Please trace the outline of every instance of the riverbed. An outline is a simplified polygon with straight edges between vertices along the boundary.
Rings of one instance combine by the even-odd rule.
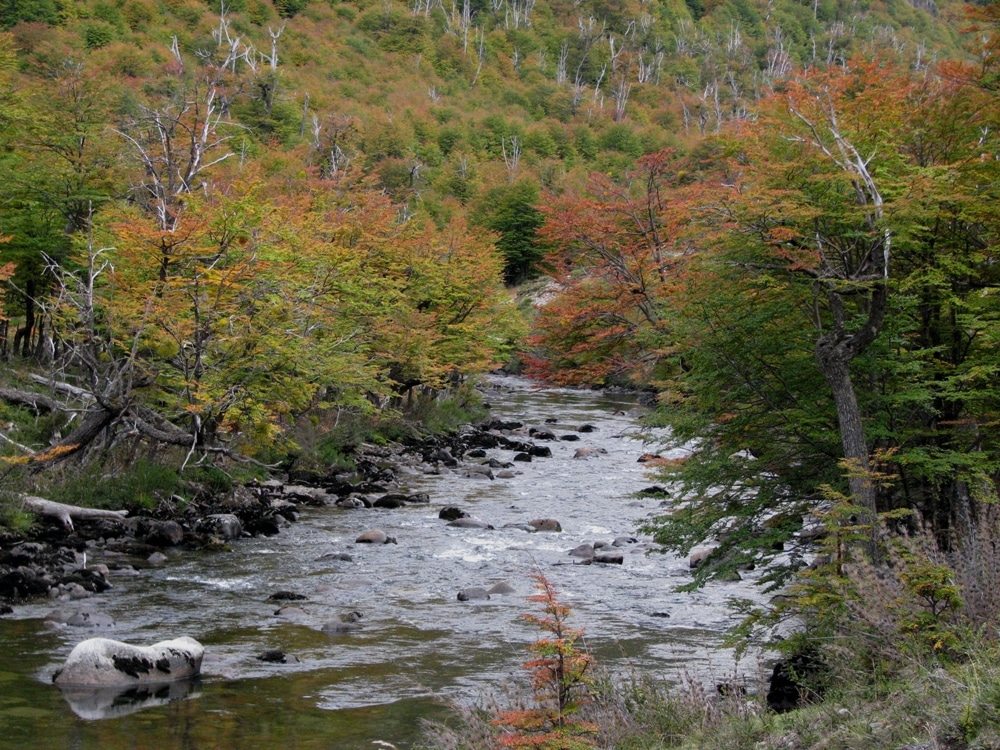
[[[484,391],[494,416],[552,430],[551,457],[515,463],[513,477],[490,479],[456,470],[430,475],[418,466],[397,471],[400,492],[427,492],[431,504],[382,509],[309,508],[278,536],[238,540],[222,551],[168,550],[166,564],[131,574],[111,572],[112,590],[72,606],[89,606],[112,616],[116,624],[99,632],[48,623],[44,618],[56,605],[47,601],[19,607],[0,621],[5,658],[0,666],[0,748],[230,748],[323,748],[327,750],[370,747],[378,740],[409,749],[419,737],[419,719],[445,716],[445,699],[471,701],[515,678],[537,633],[521,616],[532,609],[532,574],[542,572],[573,610],[570,624],[586,629],[586,646],[611,670],[639,671],[673,681],[686,674],[709,683],[758,678],[757,662],[736,664],[730,651],[716,647],[735,618],[725,605],[731,597],[757,597],[751,581],[712,584],[699,591],[680,593],[674,589],[691,579],[687,560],[658,552],[635,532],[638,522],[661,511],[663,499],[636,494],[654,482],[640,456],[658,448],[639,427],[640,406],[632,394],[542,388],[515,378],[493,378]],[[96,634],[142,645],[188,634],[207,648],[201,679],[138,704],[121,698],[111,707],[73,703],[51,684],[51,676],[75,644]],[[617,540],[625,557],[622,565],[585,564],[567,553],[582,543]],[[459,506],[494,529],[451,528],[437,514],[446,504]],[[458,601],[459,590],[507,583],[514,592],[484,600]],[[540,518],[557,519],[563,531],[529,533],[513,525]],[[357,534],[372,528],[384,529],[398,544],[357,545]],[[320,627],[331,621],[355,619],[362,616],[348,632],[327,635]],[[257,657],[270,650],[289,655],[288,664],[263,661]],[[302,601],[274,602],[270,597],[279,591],[304,596]],[[508,463],[514,453],[492,449],[489,456]],[[282,605],[295,605],[290,612],[275,614]],[[592,456],[573,458],[582,447]]]

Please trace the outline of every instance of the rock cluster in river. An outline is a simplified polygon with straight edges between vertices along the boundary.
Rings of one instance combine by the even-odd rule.
[[[244,536],[274,535],[298,518],[301,506],[333,506],[348,510],[391,509],[431,503],[427,494],[399,492],[395,466],[426,473],[454,471],[489,482],[515,475],[515,463],[488,458],[488,449],[512,450],[519,461],[552,456],[550,447],[535,442],[564,439],[576,431],[559,436],[552,428],[528,428],[522,422],[494,420],[480,427],[469,426],[454,434],[415,440],[394,448],[364,446],[356,458],[356,472],[350,476],[293,471],[288,477],[237,486],[220,495],[198,490],[192,500],[175,497],[160,502],[155,508],[126,518],[79,522],[71,531],[46,519],[40,519],[27,536],[0,533],[0,614],[9,613],[10,605],[42,597],[65,601],[82,600],[110,588],[109,573],[130,573],[168,561],[171,549],[220,548]],[[455,527],[491,529],[493,525],[470,517],[466,512],[451,505],[440,512]],[[537,519],[516,526],[527,531],[557,532],[562,529],[557,519]],[[377,528],[358,536],[357,543],[385,544],[396,540]],[[78,617],[84,627],[96,621],[93,614]],[[347,553],[338,552],[341,559],[351,559]],[[584,425],[578,431],[585,432],[594,428]]]

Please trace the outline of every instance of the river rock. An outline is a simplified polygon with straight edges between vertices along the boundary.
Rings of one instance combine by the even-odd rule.
[[[568,553],[571,556],[587,559],[592,559],[596,553],[593,545],[589,543],[585,543],[580,545],[579,545],[573,549]]]
[[[338,507],[346,509],[364,509],[371,506],[371,503],[367,503],[366,499],[354,495],[338,499],[334,504]]]
[[[301,662],[297,657],[291,654],[287,654],[278,650],[269,650],[255,656],[258,660],[269,663],[289,664]]]
[[[360,628],[360,621],[364,616],[358,611],[352,611],[342,615],[338,619],[329,621],[323,624],[320,629],[323,632],[330,635],[337,634],[342,634],[352,632]]]
[[[346,562],[353,562],[353,557],[349,553],[343,552],[332,552],[320,556],[319,560],[334,560]]]
[[[105,638],[93,638],[78,644],[70,654],[65,665],[53,676],[53,682],[58,685],[103,687],[168,682],[189,678],[199,674],[204,654],[204,647],[191,637],[182,637],[145,647],[137,646]]]
[[[66,620],[66,624],[71,627],[92,628],[108,628],[116,626],[115,620],[109,615],[105,613],[94,611],[81,611],[72,615]]]
[[[375,500],[372,504],[374,508],[395,509],[402,507],[406,504],[406,499],[405,495],[393,493],[394,494],[387,494]]]
[[[591,433],[597,431],[597,427],[591,424],[584,424],[577,428],[577,431],[583,433]]]
[[[499,582],[490,587],[487,592],[490,596],[497,595],[507,595],[516,593],[516,588],[505,582]]]
[[[486,589],[482,587],[469,587],[458,592],[457,597],[458,601],[485,600],[490,599],[490,595]]]
[[[438,518],[444,520],[453,521],[462,518],[469,518],[471,514],[457,506],[450,505],[444,507],[439,511]]]
[[[562,530],[561,524],[556,519],[547,518],[542,519],[535,519],[528,522],[531,527],[536,531],[543,532],[561,532]]]
[[[307,600],[308,597],[302,594],[283,590],[270,595],[268,599],[272,601],[302,601]]]
[[[539,428],[532,428],[528,430],[530,436],[538,440],[545,440],[552,441],[557,440],[556,434],[550,430]]]
[[[579,436],[573,433],[568,433],[560,436],[559,439],[562,441],[571,442],[580,440]]]
[[[356,538],[355,543],[362,544],[372,544],[377,545],[390,544],[396,544],[397,540],[393,537],[388,536],[385,532],[379,529],[371,529],[363,532]]]
[[[495,527],[481,520],[467,516],[450,521],[447,526],[456,528],[477,529],[484,529],[491,530]]]
[[[493,480],[495,477],[490,466],[473,464],[466,467],[466,476],[475,479],[486,479]]]
[[[616,549],[612,550],[607,551],[603,550],[596,552],[593,558],[593,563],[610,564],[623,564],[624,555],[621,551]]]
[[[715,548],[707,548],[692,553],[689,558],[689,566],[692,570],[698,567],[713,553]]]
[[[530,525],[526,523],[514,522],[507,523],[501,528],[508,529],[516,529],[527,532],[531,533],[535,531],[535,528]]]
[[[236,515],[227,513],[225,514],[215,514],[209,515],[199,521],[197,525],[197,530],[202,533],[216,536],[228,541],[240,538],[243,532],[242,524]]]
[[[516,462],[532,462],[532,455],[528,452],[520,452],[515,454],[512,460]]]
[[[12,614],[14,610],[10,605],[4,604],[0,604],[0,616]]]
[[[184,540],[184,531],[180,524],[174,521],[168,520],[163,521],[154,521],[150,523],[144,541],[148,544],[159,547],[167,547],[179,545]]]
[[[511,469],[502,469],[495,473],[495,478],[500,479],[508,479],[513,478],[517,476],[517,472]]]
[[[613,546],[618,547],[628,546],[629,545],[638,543],[638,539],[633,537],[628,537],[623,536],[615,538],[612,544]]]

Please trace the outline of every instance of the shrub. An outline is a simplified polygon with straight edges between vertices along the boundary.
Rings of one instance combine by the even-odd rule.
[[[523,748],[538,748],[542,750],[579,750],[595,747],[593,736],[597,726],[578,717],[581,707],[591,700],[590,681],[588,674],[592,659],[576,645],[584,630],[569,627],[567,622],[571,609],[558,600],[555,588],[543,574],[537,572],[534,577],[538,593],[528,600],[542,604],[543,616],[528,614],[523,617],[546,633],[528,648],[537,656],[523,665],[530,674],[533,693],[533,706],[500,711],[492,723],[505,729],[498,742],[502,747]]]

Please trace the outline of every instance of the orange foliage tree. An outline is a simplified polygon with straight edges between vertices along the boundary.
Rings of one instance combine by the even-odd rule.
[[[584,631],[570,627],[567,622],[571,610],[569,606],[559,601],[555,587],[542,573],[533,575],[538,593],[528,599],[542,605],[543,616],[528,614],[523,617],[547,634],[534,642],[529,648],[536,656],[523,665],[531,673],[534,707],[501,711],[492,723],[505,729],[498,739],[501,748],[537,748],[541,750],[584,750],[595,746],[590,737],[596,730],[594,725],[578,718],[577,714],[589,699],[589,680],[587,673],[593,661],[577,644]]]

